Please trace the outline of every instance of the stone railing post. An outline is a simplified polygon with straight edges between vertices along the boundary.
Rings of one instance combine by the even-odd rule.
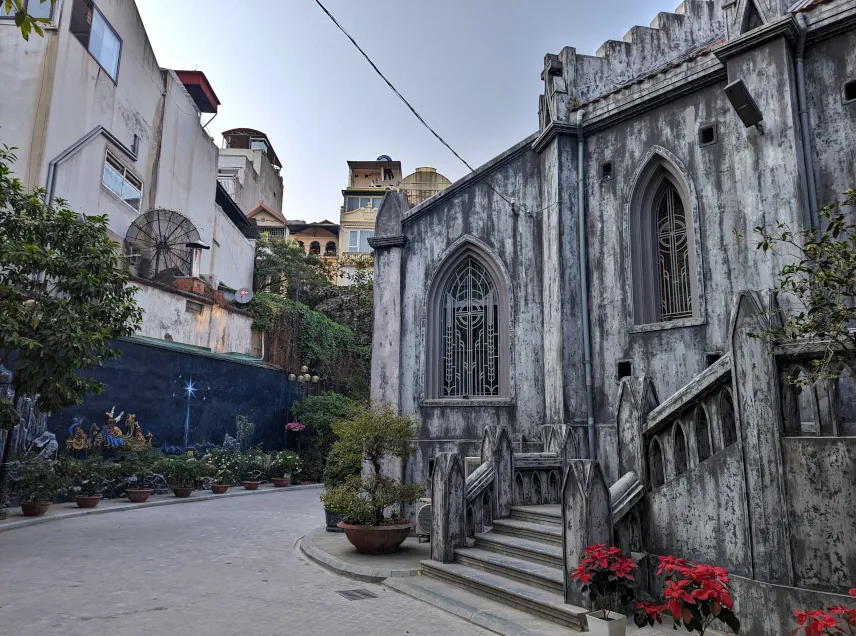
[[[487,426],[484,431],[481,452],[481,463],[490,462],[494,470],[494,518],[506,518],[510,517],[513,500],[513,482],[514,476],[513,451],[507,427]]]
[[[612,544],[612,531],[613,525],[610,492],[598,462],[590,460],[569,460],[566,472],[562,500],[564,580],[564,593],[566,603],[589,608],[588,595],[580,592],[581,584],[571,579],[571,574],[579,562],[585,548],[592,544]]]
[[[456,453],[442,453],[436,456],[432,481],[432,518],[431,541],[431,559],[448,564],[455,560],[454,550],[465,545],[465,496],[466,492],[463,465],[460,455]]]
[[[752,570],[754,579],[774,584],[793,585],[793,574],[789,526],[787,514],[788,507],[783,478],[780,439],[783,426],[776,361],[768,343],[753,335],[771,327],[771,316],[757,292],[742,292],[738,298],[731,325],[732,369],[732,384],[735,412],[742,450],[752,548]]]

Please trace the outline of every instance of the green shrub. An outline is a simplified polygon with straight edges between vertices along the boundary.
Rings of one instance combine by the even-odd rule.
[[[78,489],[80,494],[86,496],[94,496],[112,488],[114,482],[124,478],[123,472],[127,470],[127,466],[114,463],[103,460],[99,457],[92,457],[84,460],[76,460],[68,467],[68,474],[72,486]]]
[[[42,459],[32,459],[22,464],[21,476],[17,483],[21,491],[22,501],[35,501],[50,502],[64,486],[64,480],[61,474],[57,473],[49,461]]]
[[[236,468],[234,472],[239,482],[248,481],[261,481],[265,474],[265,455],[257,446],[237,454]]]
[[[293,477],[300,474],[302,463],[300,458],[296,452],[288,450],[284,450],[277,453],[272,453],[270,468],[268,472],[268,477]]]
[[[338,420],[346,420],[355,416],[360,410],[359,403],[341,394],[332,391],[328,391],[316,396],[309,396],[302,400],[293,404],[292,413],[294,419],[313,429],[317,432],[330,431],[334,422]]]
[[[400,521],[404,505],[411,504],[423,494],[423,487],[419,484],[402,484],[395,479],[382,474],[381,467],[384,458],[395,457],[405,462],[415,451],[413,440],[417,433],[416,423],[410,418],[397,415],[392,406],[382,405],[373,410],[365,409],[349,420],[341,420],[333,424],[334,432],[340,437],[333,447],[346,464],[354,456],[362,458],[371,466],[371,475],[348,475],[343,483],[327,489],[321,498],[326,510],[342,514],[346,522],[363,525],[379,525]]]
[[[203,462],[199,461],[194,458],[186,457],[170,457],[162,460],[154,467],[155,471],[163,474],[168,484],[172,488],[196,488],[200,479],[210,474],[210,467]]]
[[[354,475],[359,475],[361,471],[361,459],[360,455],[347,452],[341,448],[334,445],[327,457],[323,475],[325,487],[331,489],[344,484],[348,478]]]

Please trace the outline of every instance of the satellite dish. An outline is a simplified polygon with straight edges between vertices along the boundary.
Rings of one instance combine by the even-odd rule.
[[[392,161],[391,157],[387,155],[382,155],[377,158],[377,161],[388,161],[386,162]]]
[[[166,272],[179,276],[187,276],[191,274],[192,266],[192,254],[188,244],[197,244],[200,240],[200,235],[192,222],[179,212],[165,209],[153,209],[138,217],[130,226],[125,237],[125,252],[133,256],[138,275],[144,278],[153,279]]]
[[[239,304],[247,304],[252,300],[253,296],[253,291],[247,288],[241,288],[236,292],[235,297],[235,301]]]

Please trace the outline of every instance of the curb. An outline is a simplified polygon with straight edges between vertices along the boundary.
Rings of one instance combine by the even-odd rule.
[[[90,515],[105,514],[154,507],[189,503],[265,494],[287,492],[296,490],[317,489],[323,488],[323,484],[309,484],[277,488],[272,487],[253,491],[239,490],[222,494],[209,493],[201,496],[191,496],[187,498],[173,498],[136,504],[129,503],[116,505],[104,508],[82,509],[72,509],[67,512],[62,512],[54,515],[22,519],[15,521],[0,521],[0,532],[12,530],[24,527]]]
[[[351,564],[324,551],[313,542],[313,538],[316,533],[326,531],[324,525],[300,538],[297,547],[300,552],[315,563],[337,574],[364,582],[379,583],[387,579],[409,577],[421,574],[421,570],[417,568],[409,569],[395,569],[373,568]]]

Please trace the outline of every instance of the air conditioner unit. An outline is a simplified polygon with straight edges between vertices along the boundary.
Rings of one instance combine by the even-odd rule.
[[[416,503],[416,512],[415,516],[416,524],[415,533],[420,544],[423,538],[430,538],[432,522],[432,506],[430,498],[420,498]]]
[[[480,457],[464,457],[464,463],[465,479],[469,477],[471,473],[478,469],[482,462]]]

